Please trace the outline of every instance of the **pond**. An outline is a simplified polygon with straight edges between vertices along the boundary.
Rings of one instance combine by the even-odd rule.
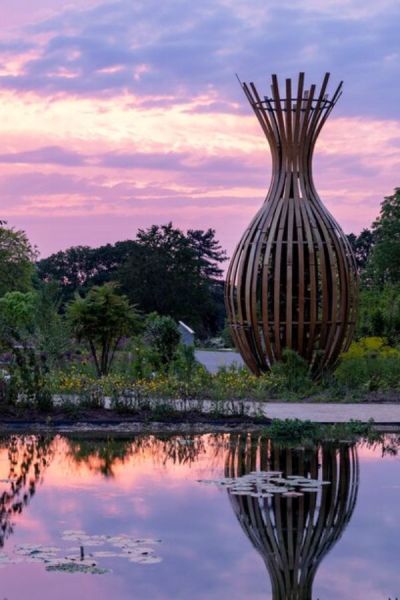
[[[316,448],[282,448],[259,434],[230,434],[186,436],[148,436],[125,438],[11,436],[0,440],[0,600],[94,599],[137,600],[267,600],[400,599],[399,548],[400,460],[393,448],[398,444],[393,435],[383,444],[325,443]]]

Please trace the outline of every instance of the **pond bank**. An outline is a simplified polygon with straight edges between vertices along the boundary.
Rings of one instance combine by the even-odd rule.
[[[400,404],[388,403],[383,404],[379,403],[331,403],[283,402],[265,403],[257,402],[257,412],[242,414],[222,414],[202,413],[189,410],[185,411],[176,404],[174,411],[171,405],[169,412],[162,413],[150,410],[131,413],[102,408],[81,409],[77,408],[72,412],[58,408],[48,412],[38,412],[31,408],[21,409],[11,408],[2,412],[0,419],[0,432],[56,431],[58,432],[86,430],[108,432],[125,432],[130,433],[164,431],[188,431],[202,433],[208,431],[256,430],[264,428],[274,420],[296,419],[324,424],[347,423],[353,420],[367,423],[373,419],[376,428],[382,431],[400,429]]]

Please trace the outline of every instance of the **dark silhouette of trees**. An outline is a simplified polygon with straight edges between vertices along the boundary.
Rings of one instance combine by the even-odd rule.
[[[352,248],[356,261],[357,267],[360,274],[365,270],[367,263],[369,257],[374,244],[374,239],[375,237],[374,232],[367,228],[364,228],[358,236],[352,233],[347,236]]]
[[[41,280],[57,282],[60,287],[63,303],[68,302],[73,296],[75,292],[85,291],[95,285],[101,285],[112,280],[115,274],[130,254],[136,245],[134,241],[129,240],[101,246],[97,248],[91,248],[87,246],[80,246],[72,247],[64,251],[60,251],[48,257],[37,262],[38,275]]]
[[[139,230],[136,241],[138,246],[118,272],[118,279],[125,294],[145,312],[158,312],[159,314],[172,316],[176,320],[182,320],[188,323],[199,332],[204,334],[217,328],[219,314],[215,291],[218,280],[222,273],[220,265],[227,257],[215,238],[215,232],[211,228],[205,232],[198,230],[190,230],[186,235],[170,223],[162,226],[153,226],[146,230]],[[222,296],[218,300],[222,302]]]
[[[94,248],[80,246],[61,251],[37,263],[39,278],[47,282],[54,281],[59,283],[64,307],[76,292],[85,292],[95,285],[100,286],[107,282],[116,281],[120,284],[121,292],[127,295],[130,301],[146,314],[154,312],[188,322],[201,336],[223,329],[225,314],[223,298],[221,263],[227,258],[215,236],[215,230],[189,230],[186,234],[169,223],[161,226],[155,225],[147,229],[139,229],[135,240],[129,240]]]

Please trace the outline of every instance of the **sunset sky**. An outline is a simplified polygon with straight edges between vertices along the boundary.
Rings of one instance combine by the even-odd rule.
[[[138,228],[171,221],[182,229],[213,227],[228,255],[264,198],[271,174],[268,146],[235,77],[254,82],[267,94],[269,74],[277,72],[281,80],[305,70],[308,83],[320,83],[325,71],[331,71],[331,90],[343,78],[345,91],[320,136],[314,163],[314,174],[319,195],[347,232],[359,232],[376,218],[381,200],[400,184],[400,4],[398,0],[207,0],[194,2],[182,0],[1,0],[0,77],[0,182],[1,218],[26,231],[43,256],[75,244],[94,245],[134,237]]]

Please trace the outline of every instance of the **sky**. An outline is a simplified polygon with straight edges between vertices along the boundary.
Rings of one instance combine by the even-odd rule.
[[[43,257],[74,245],[97,245],[135,237],[138,228],[170,222],[182,229],[212,227],[229,256],[265,197],[270,178],[270,156],[266,140],[236,78],[255,82],[262,93],[268,93],[270,74],[277,73],[281,82],[303,70],[309,83],[320,83],[325,72],[331,72],[331,91],[343,79],[344,92],[321,133],[314,158],[314,179],[322,200],[347,233],[369,227],[378,214],[381,200],[400,185],[400,71],[399,0],[202,0],[198,3],[182,0],[1,0],[0,77],[0,217],[18,229],[24,229]]]

